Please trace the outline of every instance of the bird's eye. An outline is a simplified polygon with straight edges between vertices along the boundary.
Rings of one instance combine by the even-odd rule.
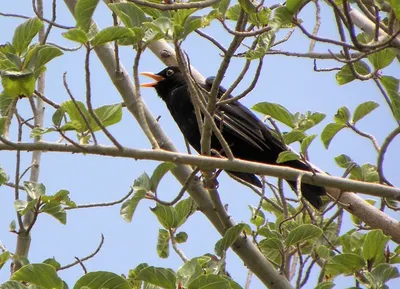
[[[171,69],[169,69],[168,71],[167,69],[166,75],[169,76],[173,75],[174,73],[175,72]]]

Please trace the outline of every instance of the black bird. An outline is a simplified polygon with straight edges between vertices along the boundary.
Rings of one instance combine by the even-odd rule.
[[[221,128],[222,135],[228,144],[235,158],[256,162],[276,165],[278,156],[282,151],[288,150],[287,146],[278,138],[272,129],[267,126],[259,119],[247,108],[237,101],[226,104],[219,105],[214,115],[214,119],[217,127]],[[150,77],[157,82],[142,84],[141,87],[154,87],[160,98],[165,101],[166,105],[185,138],[196,151],[200,153],[201,149],[201,135],[191,99],[189,90],[182,73],[178,67],[168,67],[156,74],[145,72],[140,74]],[[322,205],[321,196],[326,194],[325,188],[303,183],[301,186],[302,194],[314,207],[318,208]],[[255,175],[250,173],[236,172],[229,171],[228,173],[258,187],[262,187],[262,183]],[[287,166],[306,171],[310,171],[309,166],[300,160],[290,161],[278,165]],[[219,152],[224,155],[222,148],[217,138],[213,135],[211,141],[211,148]],[[211,90],[213,78],[208,78],[205,84],[201,84],[207,91]],[[296,181],[287,181],[294,191],[296,188]],[[220,86],[219,93],[220,97],[226,90]]]

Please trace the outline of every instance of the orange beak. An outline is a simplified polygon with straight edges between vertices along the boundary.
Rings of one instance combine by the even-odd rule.
[[[164,77],[158,75],[150,72],[143,72],[139,74],[143,75],[151,78],[156,81],[155,82],[147,83],[140,84],[141,87],[151,87],[149,88],[156,86],[158,82],[164,80]]]

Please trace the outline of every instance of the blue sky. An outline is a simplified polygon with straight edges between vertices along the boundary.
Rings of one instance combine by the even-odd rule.
[[[160,226],[149,208],[155,204],[144,200],[139,206],[131,223],[126,223],[119,215],[120,206],[72,211],[68,212],[67,226],[62,225],[48,215],[41,215],[32,232],[32,243],[29,258],[32,263],[42,261],[53,256],[63,265],[73,262],[74,256],[83,257],[91,253],[98,245],[102,233],[105,237],[105,244],[97,257],[85,263],[89,271],[105,270],[120,273],[126,273],[140,263],[146,262],[152,265],[178,269],[182,262],[172,251],[168,259],[158,259],[156,252],[157,233]],[[337,86],[334,73],[317,73],[313,71],[313,60],[270,55],[265,58],[263,71],[256,89],[242,101],[248,107],[262,101],[277,102],[293,112],[319,111],[327,115],[326,119],[309,133],[320,133],[325,125],[332,121],[338,108],[345,105],[352,111],[361,103],[372,99],[382,105],[370,116],[359,122],[358,127],[374,135],[381,144],[388,133],[396,126],[382,97],[372,82],[357,81],[344,86]],[[40,181],[45,184],[48,193],[54,193],[61,189],[68,189],[72,200],[79,204],[105,202],[117,200],[127,193],[134,179],[145,171],[150,174],[156,166],[156,162],[93,156],[48,153],[43,155],[40,176]],[[319,138],[310,146],[310,156],[313,163],[333,175],[340,176],[343,170],[334,164],[333,157],[343,153],[347,154],[360,164],[368,162],[375,163],[377,156],[371,143],[349,131],[342,131],[332,142],[328,151],[324,148]],[[70,52],[48,64],[46,78],[46,96],[59,103],[69,99],[62,83],[62,73],[67,72],[69,87],[77,99],[84,100],[85,95],[84,74],[84,51]],[[188,242],[180,246],[189,258],[212,252],[215,243],[220,237],[201,213],[197,213],[181,228],[189,234]],[[229,205],[229,212],[236,222],[248,222],[251,215],[247,205],[257,206],[258,198],[246,188],[224,175],[219,179],[221,199]],[[196,35],[190,35],[183,46],[191,58],[191,62],[205,77],[215,75],[221,59],[218,51],[210,43]],[[120,102],[121,98],[94,53],[91,58],[92,96],[95,107]],[[150,145],[133,117],[125,109],[122,122],[109,128],[112,133],[124,146],[136,148],[151,149]],[[144,89],[141,94],[155,116],[161,116],[160,123],[162,127],[181,151],[185,151],[183,139],[165,106],[152,89]],[[13,209],[13,190],[3,186],[0,190],[0,240],[11,251],[15,250],[16,236],[8,232],[8,225],[15,216]],[[395,150],[400,144],[398,138],[391,145],[386,155],[384,168],[388,179],[399,186],[397,165],[400,161],[400,156]],[[33,16],[30,1],[3,1],[0,5],[0,11],[4,13],[16,13]],[[247,273],[242,261],[233,254],[229,254],[227,268],[236,281],[244,285]],[[289,41],[278,48],[289,51],[307,52],[309,41],[297,30]],[[180,189],[180,185],[170,175],[162,181],[159,192],[162,199],[172,199]],[[11,40],[14,29],[20,23],[20,19],[0,17],[0,27],[6,27],[0,35],[0,44]],[[140,71],[159,71],[165,67],[150,51],[145,51],[140,64]],[[335,24],[328,8],[323,6],[323,21],[320,32],[324,37],[335,37]],[[101,28],[112,26],[111,12],[101,2],[93,17]],[[0,164],[14,180],[15,153],[1,151]],[[222,84],[229,86],[241,70],[243,60],[234,58]],[[223,31],[217,22],[205,30],[227,47],[231,38]],[[63,1],[58,1],[57,22],[71,26],[75,24]],[[77,266],[59,273],[71,287],[82,273],[81,267]],[[121,48],[121,62],[132,75],[132,66],[135,53],[131,48]],[[61,30],[53,29],[49,40],[68,47],[75,47],[74,43],[63,38]],[[303,24],[311,31],[314,19],[313,9],[306,9],[301,16],[308,20]],[[18,110],[26,117],[30,116],[28,101],[23,99],[18,102]],[[396,77],[400,77],[397,63],[382,72]],[[31,157],[29,153],[22,153],[22,170],[30,165]],[[0,269],[0,282],[4,282],[9,276],[8,265]],[[51,126],[52,108],[47,107],[45,126]],[[319,67],[330,67],[338,65],[331,61],[318,61]],[[327,53],[327,45],[316,44],[315,51]],[[45,136],[45,141],[56,141],[60,137],[54,133]],[[251,80],[250,75],[235,92],[241,92]],[[49,19],[51,1],[45,0],[46,14]],[[251,288],[260,288],[262,284],[254,277]],[[109,144],[108,140],[99,134],[99,142]],[[342,233],[350,229],[350,225],[344,224]],[[10,135],[15,138],[15,126]],[[29,135],[25,134],[24,140],[29,142]],[[400,215],[392,213],[397,220]]]

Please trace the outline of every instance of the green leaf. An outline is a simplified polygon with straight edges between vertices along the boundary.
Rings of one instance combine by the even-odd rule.
[[[165,206],[158,203],[157,203],[155,207],[150,209],[156,216],[161,225],[166,229],[171,229],[176,227],[177,221],[177,216],[175,211],[173,207],[169,206]]]
[[[239,3],[228,8],[227,12],[226,13],[226,19],[234,21],[237,21],[239,18],[240,13],[241,9],[241,5],[240,7]]]
[[[29,288],[25,286],[21,283],[16,281],[8,281],[2,284],[1,285],[1,289],[27,289]],[[29,289],[33,289],[31,288],[35,286],[30,286]]]
[[[143,11],[139,7],[132,3],[128,2],[129,3],[122,3],[110,4],[108,5],[111,10],[118,16],[127,28],[140,27],[142,26],[143,22],[147,22],[148,20],[145,15]]]
[[[176,219],[175,228],[177,228],[183,225],[189,217],[191,215],[196,211],[197,206],[194,200],[190,197],[189,198],[182,200],[175,205],[174,210],[176,215]]]
[[[251,0],[238,0],[238,1],[240,5],[246,13],[251,14],[251,13],[255,13],[257,10],[255,6],[252,2]]]
[[[64,33],[62,33],[63,37],[72,41],[77,42],[81,44],[83,44],[89,41],[89,39],[87,33],[81,29],[77,28],[73,28]]]
[[[336,123],[329,123],[324,129],[321,134],[321,139],[326,149],[328,149],[330,143],[335,135],[341,130],[346,127],[344,124]]]
[[[75,284],[73,288],[76,289],[86,288],[87,289],[99,289],[103,288],[112,289],[131,289],[131,287],[126,279],[114,273],[110,272],[100,271],[95,272],[90,272],[81,277]]]
[[[75,7],[75,13],[74,13],[77,24],[77,27],[81,29],[85,32],[88,33],[92,23],[92,17],[95,10],[99,2],[99,0],[78,0]]]
[[[135,279],[143,281],[165,289],[175,289],[176,287],[176,278],[175,274],[173,270],[164,268],[149,266],[140,271],[137,275]]]
[[[89,115],[89,113],[83,103],[79,101],[74,102],[71,100],[67,100],[69,101],[64,102],[61,104],[61,108],[67,113],[71,121],[71,122],[75,122],[75,124],[79,124],[76,128],[77,132],[81,132],[81,133],[87,130],[88,130],[88,128],[85,120],[81,114],[82,113],[88,121],[90,120]]]
[[[213,8],[218,8],[218,10],[222,15],[226,15],[225,14],[229,6],[230,2],[230,0],[222,0],[218,2],[215,6],[218,6]]]
[[[157,241],[157,253],[160,258],[164,258],[164,259],[169,257],[169,242],[170,238],[169,233],[167,230],[163,229],[159,229]]]
[[[153,192],[157,192],[157,190],[159,183],[166,173],[167,173],[172,169],[176,167],[176,165],[172,163],[168,162],[165,162],[161,164],[157,166],[157,167],[154,171],[151,177],[151,182],[150,180],[151,186],[150,190]]]
[[[342,168],[348,168],[349,166],[350,165],[354,163],[354,161],[348,156],[344,154],[342,154],[335,157],[335,162]]]
[[[6,132],[4,131],[5,129],[7,119],[6,117],[2,117],[1,119],[0,117],[0,135],[2,135]]]
[[[11,71],[20,71],[20,67],[22,66],[22,62],[19,56],[16,55],[11,53],[4,53],[0,52],[0,70]]]
[[[317,112],[311,113],[312,112],[307,112],[306,115],[301,115],[296,126],[299,129],[303,131],[305,131],[313,127],[318,124],[323,120],[325,119],[326,115],[322,113]],[[296,112],[295,116],[298,114]],[[298,117],[293,117],[296,119]]]
[[[294,25],[292,21],[293,15],[285,6],[281,6],[277,8],[276,7],[273,19],[271,20],[269,24],[272,29],[273,32],[277,32],[280,28],[289,28],[294,26]]]
[[[340,86],[348,83],[356,79],[353,73],[352,72],[349,64],[346,64],[346,65],[342,67],[340,71],[336,74],[336,80]],[[366,62],[362,61],[358,61],[353,64],[353,66],[355,71],[361,75],[366,75],[370,73],[371,72],[370,68]]]
[[[294,129],[294,130],[291,131],[283,136],[285,143],[286,144],[288,145],[294,142],[300,141],[304,139],[307,136],[303,131]]]
[[[114,105],[105,105],[95,109],[93,111],[96,115],[99,120],[100,120],[104,127],[107,127],[117,123],[122,119],[122,105],[120,104],[116,104]],[[102,129],[97,125],[97,123],[91,116],[90,119],[90,124],[92,128],[93,131],[97,131]]]
[[[357,272],[365,266],[365,262],[359,255],[351,253],[342,253],[344,254],[337,255],[331,258],[328,262],[325,268],[325,276],[331,276],[333,277],[342,274],[352,274]]]
[[[323,232],[320,228],[314,225],[310,224],[303,224],[290,231],[290,232],[288,236],[285,241],[288,247],[292,245],[300,243],[311,239],[317,238],[321,236]]]
[[[289,12],[292,12],[290,13],[295,14],[299,9],[307,0],[288,0],[285,5]]]
[[[4,89],[4,93],[8,95],[13,98],[22,97],[29,97],[33,94],[35,87],[36,79],[35,74],[31,71],[27,70],[22,72],[3,71],[1,78],[2,85]]]
[[[147,173],[144,173],[136,179],[134,181],[133,185],[133,189],[138,190],[143,190],[147,192],[151,190],[151,181]]]
[[[224,278],[224,277],[212,274],[205,274],[207,275],[202,275],[196,278],[189,284],[188,289],[231,289],[231,285],[228,279]]]
[[[250,222],[255,225],[255,226],[260,227],[265,224],[265,216],[263,212],[261,210],[249,205],[248,206],[250,210],[252,215],[251,216]]]
[[[278,164],[286,162],[300,159],[300,157],[297,153],[290,151],[284,151],[280,153],[276,161]]]
[[[222,256],[224,255],[226,250],[235,242],[247,225],[243,223],[240,223],[228,229],[225,233],[222,239],[219,240],[216,244],[214,250],[218,256]]]
[[[187,262],[181,267],[177,270],[177,275],[178,279],[186,289],[188,286],[193,280],[201,275],[203,275],[203,271],[200,265],[200,258],[194,258]]]
[[[387,2],[391,3],[392,8],[395,15],[398,21],[399,19],[400,21],[400,1],[396,0],[392,0]]]
[[[183,34],[181,38],[181,39],[185,39],[188,35],[197,29],[203,27],[203,22],[202,17],[198,16],[189,16],[186,20],[183,26]]]
[[[0,254],[0,270],[3,267],[6,262],[10,259],[11,253],[8,251],[4,251],[4,252]]]
[[[369,61],[371,62],[375,69],[376,70],[382,69],[386,67],[391,64],[396,56],[396,53],[394,49],[390,48],[387,48],[380,51],[374,53],[367,56]]]
[[[357,106],[357,107],[355,110],[352,121],[354,125],[357,121],[359,121],[360,120],[370,113],[378,107],[379,107],[379,104],[373,101],[367,101]]]
[[[0,186],[7,182],[8,181],[8,177],[7,175],[1,166],[0,167]]]
[[[44,26],[43,25],[42,21],[37,18],[31,18],[26,21],[18,26],[15,31],[13,36],[12,45],[18,55],[20,55],[25,52],[32,40],[42,28]]]
[[[349,122],[351,114],[349,110],[346,106],[342,106],[344,107],[339,108],[337,112],[334,117],[335,122],[339,124],[343,124],[345,125]]]
[[[378,265],[371,271],[377,286],[377,288],[383,288],[386,282],[387,282],[392,279],[399,278],[400,276],[399,272],[397,268],[388,264],[382,263]]]
[[[62,208],[58,202],[51,202],[46,204],[40,209],[41,214],[42,213],[46,213],[52,216],[56,219],[61,223],[65,225],[67,220],[65,219],[67,218],[65,210]]]
[[[301,141],[301,152],[302,154],[306,154],[306,153],[308,149],[308,148],[312,142],[316,137],[316,135],[314,134],[312,135],[310,135],[305,138]]]
[[[120,214],[123,219],[128,222],[131,222],[132,220],[133,215],[136,209],[138,204],[146,195],[146,191],[142,189],[138,190],[137,190],[132,198],[128,200],[123,203],[120,210]]]
[[[382,76],[381,75],[380,80],[385,88],[390,99],[391,103],[391,107],[393,110],[393,114],[396,120],[400,120],[400,104],[399,83],[399,79],[397,79],[391,76]]]
[[[390,239],[390,237],[385,236],[382,231],[383,230],[377,229],[369,231],[366,235],[365,240],[363,246],[363,259],[371,263],[380,259],[383,258],[386,245]]]
[[[60,107],[54,113],[52,117],[53,126],[58,127],[60,126],[62,121],[65,114],[64,108]]]
[[[9,225],[9,232],[16,232],[16,221],[14,220],[12,220]]]
[[[287,109],[280,105],[275,103],[266,102],[262,102],[253,106],[252,109],[265,115],[268,115],[292,128],[294,128],[294,120],[293,116]]]
[[[11,276],[11,280],[27,282],[33,285],[39,286],[44,289],[63,289],[63,282],[58,276],[53,266],[46,264],[29,264],[22,267]]]
[[[109,42],[121,39],[128,37],[134,37],[134,33],[128,28],[119,26],[112,26],[106,28],[102,30],[98,33],[96,35],[91,41],[92,46],[97,46],[102,45]]]
[[[279,264],[281,263],[281,253],[284,249],[283,243],[281,242],[282,238],[270,237],[271,238],[264,239],[260,241],[259,246],[260,249],[263,254],[268,258],[272,260],[273,260]]]
[[[188,238],[188,234],[185,232],[180,232],[175,235],[175,239],[178,244],[184,243],[186,242]]]
[[[46,191],[46,190],[45,186],[41,183],[37,183],[29,181],[24,181],[24,187],[29,196],[33,199],[37,199],[41,196],[45,195]]]
[[[14,99],[14,97],[12,97],[6,94],[4,90],[3,92],[0,93],[0,112],[2,116],[7,116],[10,109],[12,103]]]
[[[50,258],[43,261],[42,263],[47,264],[52,266],[57,270],[59,270],[57,269],[61,267],[61,266],[59,262],[55,260],[54,256],[53,258]]]
[[[24,200],[20,200],[20,199],[14,201],[14,207],[17,212],[19,212],[19,214],[23,216],[26,212],[30,211],[34,208],[37,203],[37,200],[33,200],[29,202],[28,202]]]
[[[320,283],[313,289],[330,289],[334,287],[335,285],[335,283],[328,281]]]
[[[24,63],[24,68],[27,67],[32,69],[35,71],[39,69],[43,66],[44,66],[53,59],[62,55],[63,55],[63,52],[58,48],[51,45],[39,45],[41,46],[36,46],[32,51],[30,58],[29,63],[25,63],[26,61]]]

